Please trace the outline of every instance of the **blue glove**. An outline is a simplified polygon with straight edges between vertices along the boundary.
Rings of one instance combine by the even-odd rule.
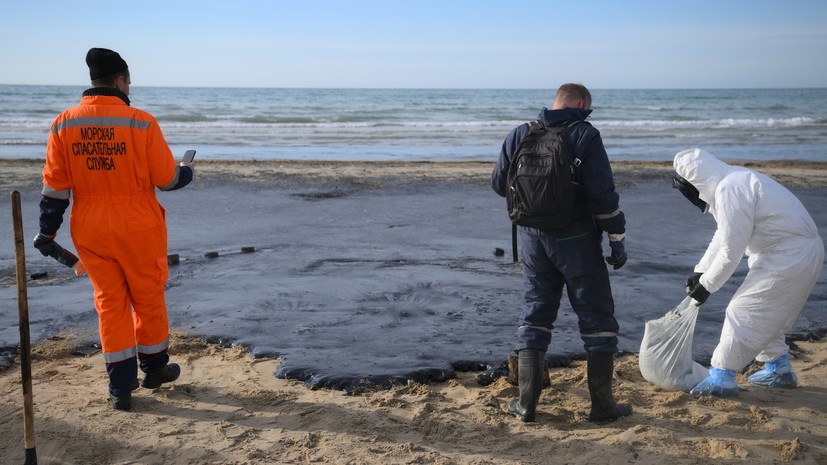
[[[619,241],[610,241],[609,243],[611,250],[611,255],[605,258],[606,262],[610,265],[616,270],[622,267],[626,263],[627,259],[627,253],[625,247],[624,240],[622,239]]]

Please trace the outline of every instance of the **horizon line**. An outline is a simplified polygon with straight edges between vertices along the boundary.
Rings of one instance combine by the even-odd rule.
[[[304,87],[298,86],[294,87],[288,86],[273,87],[255,86],[204,86],[200,85],[194,86],[172,85],[136,85],[132,88],[169,88],[192,89],[244,89],[251,90],[262,89],[285,90],[435,90],[507,90],[544,91],[555,91],[556,87],[541,88],[529,87],[405,87]],[[801,86],[781,87],[749,86],[747,87],[587,87],[591,90],[720,90],[816,90],[827,89],[827,86]],[[88,88],[93,86],[90,84],[34,84],[0,83],[0,86],[43,87],[71,87]]]

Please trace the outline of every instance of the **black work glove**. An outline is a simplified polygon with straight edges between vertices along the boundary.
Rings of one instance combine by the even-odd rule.
[[[690,290],[688,290],[688,295],[698,302],[699,305],[705,303],[710,296],[710,292],[705,289],[699,282]]]
[[[54,240],[54,236],[47,236],[42,233],[38,233],[38,234],[34,239],[34,247],[38,249],[43,256],[51,256],[54,252],[55,244]]]
[[[695,286],[699,284],[699,280],[703,273],[694,272],[691,276],[686,279],[685,285],[687,294],[693,290]]]
[[[610,241],[609,243],[611,250],[611,255],[605,258],[606,262],[610,265],[616,270],[622,267],[626,263],[627,259],[627,253],[625,247],[624,240],[622,239],[619,241]]]

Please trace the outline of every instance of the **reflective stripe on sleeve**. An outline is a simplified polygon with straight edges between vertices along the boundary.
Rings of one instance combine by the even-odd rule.
[[[70,189],[60,190],[56,190],[52,188],[46,184],[44,184],[42,189],[41,194],[47,197],[63,200],[67,200],[70,198],[70,194],[71,190]]]
[[[609,219],[617,216],[621,213],[620,210],[619,210],[614,211],[614,212],[606,214],[597,214],[593,215],[596,219],[601,220]]]
[[[176,165],[173,178],[171,182],[166,185],[159,187],[162,191],[167,191],[171,189],[176,186],[179,180],[180,176],[180,168]]]

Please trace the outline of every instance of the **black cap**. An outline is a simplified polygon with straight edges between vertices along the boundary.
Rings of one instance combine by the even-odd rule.
[[[108,49],[100,48],[91,48],[86,55],[86,62],[90,71],[90,77],[92,81],[119,73],[128,70],[127,64],[117,52]]]

